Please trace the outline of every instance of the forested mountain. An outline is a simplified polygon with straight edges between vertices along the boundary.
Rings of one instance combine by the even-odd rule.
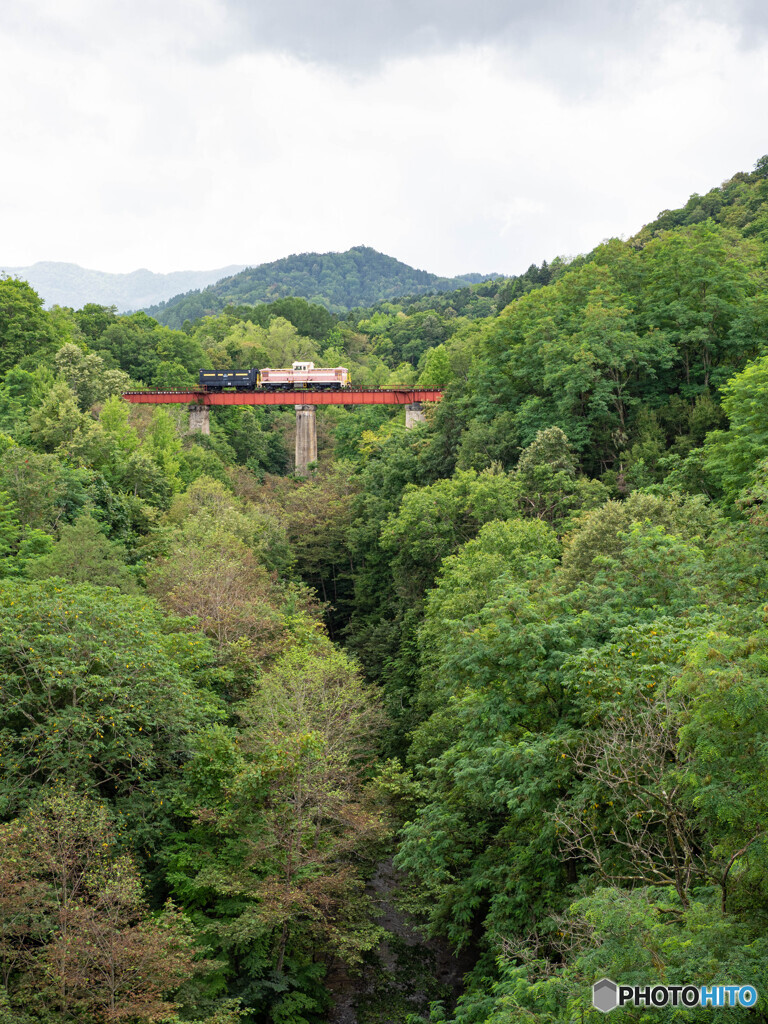
[[[178,328],[187,320],[193,321],[223,310],[229,305],[262,303],[289,296],[299,296],[335,312],[343,312],[355,306],[366,306],[402,295],[444,291],[485,280],[494,275],[467,274],[456,278],[444,278],[415,268],[366,246],[357,246],[343,253],[303,253],[244,270],[203,290],[180,295],[146,310],[162,324]]]
[[[608,240],[574,261],[555,260],[511,282],[470,284],[430,303],[416,294],[339,316],[300,297],[233,306],[175,330],[140,312],[124,317],[99,304],[47,312],[29,284],[0,279],[0,1022],[11,1024],[310,1024],[353,1019],[359,1024],[598,1024],[590,986],[604,976],[628,985],[754,985],[758,1005],[717,1011],[742,1024],[768,1016],[768,488],[768,157],[755,167],[624,240]],[[417,383],[445,389],[423,424],[407,432],[397,407],[326,407],[318,410],[319,462],[306,479],[292,475],[293,408],[233,406],[213,410],[210,436],[189,433],[187,409],[126,405],[118,396],[126,388],[191,384],[199,367],[282,365],[298,357],[349,367],[357,384]],[[616,1020],[710,1021],[711,1007],[616,1010]]]
[[[695,224],[710,218],[720,224],[737,228],[744,236],[757,238],[768,242],[768,214],[765,207],[765,195],[763,190],[755,187],[755,179],[765,175],[768,163],[768,155],[759,160],[753,173],[740,172],[718,187],[713,188],[704,196],[692,195],[684,207],[671,211],[663,211],[656,220],[645,226],[637,237],[642,240],[659,231]]]
[[[486,318],[500,311],[514,299],[532,290],[548,283],[557,275],[564,264],[557,258],[550,266],[545,260],[540,268],[532,264],[524,274],[506,278],[497,276],[483,283],[468,283],[452,291],[432,292],[420,295],[415,294],[400,296],[392,300],[381,301],[369,307],[355,307],[338,317],[353,327],[379,314],[388,315],[400,312],[410,316],[416,313],[437,313],[446,318],[458,317],[473,320]]]
[[[201,288],[243,268],[239,264],[208,271],[183,271],[161,274],[144,269],[122,274],[85,269],[75,264],[62,262],[39,262],[29,267],[14,267],[0,268],[0,272],[25,280],[38,292],[46,306],[57,305],[79,307],[89,302],[116,306],[119,312],[134,310],[165,300],[182,289]]]

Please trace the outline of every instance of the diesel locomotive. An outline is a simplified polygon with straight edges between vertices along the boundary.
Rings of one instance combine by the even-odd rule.
[[[293,362],[291,368],[269,368],[241,370],[212,370],[200,369],[199,374],[199,382],[201,389],[210,392],[218,392],[231,388],[244,391],[260,389],[271,391],[320,390],[340,390],[351,385],[349,373],[346,367],[324,368],[316,368],[312,362]]]

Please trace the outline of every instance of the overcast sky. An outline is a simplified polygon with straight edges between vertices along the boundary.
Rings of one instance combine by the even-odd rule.
[[[605,237],[630,235],[658,213],[752,166],[768,148],[768,3],[764,0],[706,0],[672,3],[648,0],[78,0],[28,0],[2,6],[0,56],[0,267],[59,259],[106,271],[206,269],[234,263],[255,264],[302,251],[333,251],[364,243],[433,273],[520,272],[533,262],[587,251]]]

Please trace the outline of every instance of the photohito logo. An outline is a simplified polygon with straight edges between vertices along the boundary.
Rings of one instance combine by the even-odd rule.
[[[606,977],[593,984],[593,1006],[602,1013],[607,1013],[618,1007],[629,1006],[641,1006],[659,1008],[669,1006],[689,1008],[700,1007],[753,1007],[757,1001],[757,990],[751,985],[686,986],[680,985],[630,986],[618,984]]]

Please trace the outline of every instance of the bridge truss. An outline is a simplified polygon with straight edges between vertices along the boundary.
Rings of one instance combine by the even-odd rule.
[[[268,391],[259,389],[254,391],[227,391],[216,393],[198,390],[172,391],[147,391],[125,392],[122,397],[127,401],[136,404],[161,404],[176,403],[201,406],[264,405],[372,405],[386,404],[407,406],[422,402],[436,402],[442,399],[442,389],[344,389],[337,391],[302,389],[291,391]]]

